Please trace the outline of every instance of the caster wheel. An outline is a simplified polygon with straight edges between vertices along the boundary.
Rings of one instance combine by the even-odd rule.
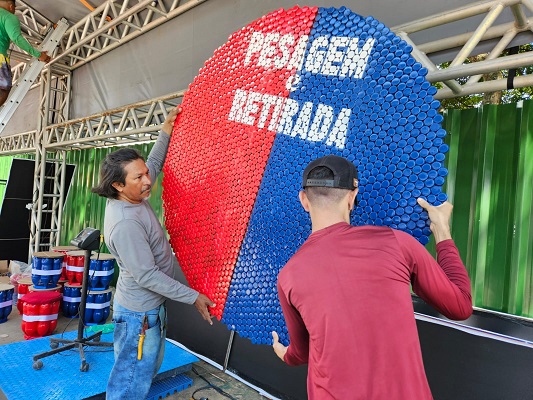
[[[82,372],[87,372],[89,369],[89,364],[85,362],[84,361],[81,365],[80,370]]]
[[[51,348],[54,349],[58,348],[59,344],[56,342],[51,342],[50,345]]]
[[[40,360],[36,360],[38,361],[34,361],[33,365],[33,369],[36,370],[40,370],[43,366],[43,362]]]

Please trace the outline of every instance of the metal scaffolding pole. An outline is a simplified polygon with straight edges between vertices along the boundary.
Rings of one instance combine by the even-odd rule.
[[[527,67],[533,64],[533,53],[527,53],[508,56],[505,52],[518,35],[525,32],[531,33],[533,29],[533,24],[528,18],[527,14],[533,14],[533,0],[492,0],[475,3],[449,11],[430,16],[420,20],[394,27],[392,30],[413,47],[413,55],[428,71],[427,80],[432,83],[442,82],[447,87],[439,90],[435,98],[441,99],[456,97],[477,93],[482,93],[487,90],[502,90],[508,88],[507,79],[498,79],[488,82],[480,82],[482,75],[510,69]],[[422,43],[414,43],[411,34],[423,32],[430,29],[469,18],[484,15],[483,19],[477,28],[472,32]],[[430,59],[432,54],[448,50],[454,50],[459,49],[447,68],[438,67]],[[482,60],[469,58],[478,45],[489,40],[497,40],[497,44],[492,49]],[[511,85],[514,88],[529,86],[532,79],[526,76],[516,76]],[[514,22],[496,25],[497,19],[507,8],[513,16]]]
[[[0,156],[10,156],[18,154],[34,154],[36,151],[36,140],[37,130],[25,132],[22,133],[8,136],[0,136]]]
[[[38,213],[39,205],[39,191],[34,189],[41,187],[41,166],[43,149],[41,144],[37,144],[35,147],[34,174],[34,179],[33,184],[34,190],[32,195],[31,212],[30,234],[29,251],[29,263],[31,261],[33,253],[37,251],[36,249],[38,241],[36,237],[41,223],[41,214]],[[35,143],[41,143],[39,132],[35,132]]]
[[[56,246],[60,245],[63,212],[65,196],[66,167],[66,150],[56,152],[61,155],[61,167],[59,180],[59,184],[60,192],[59,201],[56,208],[54,208],[54,213],[53,224],[51,228],[55,230],[54,237],[51,237],[51,243]]]
[[[70,72],[56,74],[49,68],[42,79],[41,92],[39,111],[40,116],[38,130],[40,139],[38,143],[35,171],[34,198],[32,210],[32,218],[30,246],[30,252],[41,251],[41,247],[46,247],[59,244],[62,212],[65,192],[66,154],[63,150],[55,153],[55,157],[48,157],[48,151],[45,145],[48,132],[45,128],[52,123],[60,123],[68,120],[71,76]],[[48,240],[43,244],[43,232]],[[49,215],[49,219],[43,220],[44,214]],[[50,227],[44,226],[49,223]]]
[[[33,253],[40,251],[44,204],[44,193],[46,181],[46,166],[47,160],[46,149],[44,146],[44,137],[46,134],[45,128],[48,124],[50,100],[50,95],[52,77],[52,73],[49,67],[42,75],[41,91],[39,113],[39,118],[37,130],[39,140],[36,141],[36,150],[34,180],[34,188],[32,204],[32,211],[30,235],[30,258]]]
[[[34,39],[39,42],[43,40],[45,34],[54,24],[53,22],[27,4],[27,2],[23,0],[17,0],[16,7],[16,14],[19,18],[21,26],[21,31],[26,35],[29,40]]]
[[[502,58],[493,59],[454,67],[451,67],[433,72],[427,75],[428,82],[441,82],[445,80],[474,75],[479,74],[485,74],[506,69],[516,68],[533,65],[533,52],[529,52],[505,57],[505,60]]]
[[[65,35],[65,45],[61,52],[52,62],[65,58],[68,60],[68,65],[73,69],[77,68],[146,32],[184,13],[207,0],[193,0],[183,1],[173,0],[171,4],[166,6],[165,1],[141,0],[126,0],[120,1],[108,0],[69,29]]]
[[[79,149],[140,143],[155,140],[169,111],[179,103],[185,91],[180,91],[168,95],[102,112],[87,117],[71,120],[61,123],[47,126],[44,147],[49,151],[56,149]]]
[[[60,245],[60,237],[63,206],[66,193],[65,183],[66,179],[66,151],[56,151],[54,154],[55,159],[47,159],[47,163],[53,163],[52,171],[54,175],[47,177],[52,185],[51,193],[43,193],[43,197],[48,199],[47,205],[52,202],[51,208],[47,210],[42,210],[43,213],[50,213],[49,243],[40,245]],[[70,107],[70,95],[71,73],[67,71],[66,73],[52,76],[49,95],[50,100],[48,118],[48,124],[65,122],[68,118]],[[41,226],[41,231],[43,230],[43,226]]]

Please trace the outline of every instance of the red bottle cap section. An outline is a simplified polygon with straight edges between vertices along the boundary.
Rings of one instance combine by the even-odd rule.
[[[285,85],[295,71],[300,36],[309,34],[317,8],[304,7],[276,11],[256,21],[230,36],[228,42],[215,51],[214,56],[207,62],[189,88],[182,102],[182,111],[175,125],[164,171],[164,199],[166,225],[172,244],[189,284],[212,299],[217,305],[213,311],[215,316],[221,318],[233,270],[248,223],[276,133],[268,127],[275,122],[276,101],[280,104],[290,94]],[[246,114],[237,116],[239,103],[234,98],[243,90],[271,95],[271,110],[259,111],[259,105],[249,102]],[[254,125],[244,125],[231,119],[255,119]],[[269,69],[257,64],[270,65]]]

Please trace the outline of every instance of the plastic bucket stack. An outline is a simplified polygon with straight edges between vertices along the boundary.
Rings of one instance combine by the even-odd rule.
[[[66,270],[67,262],[67,258],[66,256],[68,252],[78,250],[78,248],[74,246],[54,246],[56,247],[51,247],[51,251],[60,253],[64,255],[63,261],[62,264],[62,270],[59,281],[67,281],[67,268]]]
[[[63,258],[63,254],[55,252],[38,252],[33,254],[32,265],[32,281],[34,286],[39,289],[53,288],[57,286],[61,275]]]
[[[42,292],[34,292],[26,294],[24,298],[23,310],[21,327],[26,340],[45,336],[52,334],[57,325],[57,321],[60,304],[61,294],[53,291],[46,291]]]
[[[114,273],[115,259],[111,254],[103,253],[99,254],[92,254],[90,262],[88,283],[90,290],[105,290],[109,289],[110,282],[112,281]]]
[[[22,298],[24,298],[22,297],[28,293],[29,293],[29,289],[33,284],[31,278],[21,278],[17,283],[17,308],[20,314],[24,313],[23,312],[23,306],[24,302]]]
[[[0,323],[6,322],[12,310],[14,290],[14,286],[9,284],[5,284],[1,283],[0,286]]]
[[[98,291],[89,291],[87,297],[86,307],[85,312],[85,317],[84,321],[86,325],[96,325],[105,324],[110,312],[110,306],[112,294],[111,288],[106,290]]]
[[[81,286],[83,282],[83,276],[85,256],[85,251],[81,250],[71,251],[67,252],[66,257],[66,267],[67,279],[69,284],[75,286]]]
[[[79,316],[79,308],[81,301],[81,286],[70,285],[68,283],[64,285],[63,296],[62,311],[64,316],[70,318],[75,318]]]

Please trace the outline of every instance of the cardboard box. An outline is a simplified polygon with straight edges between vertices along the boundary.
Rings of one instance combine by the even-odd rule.
[[[9,272],[8,265],[8,260],[0,260],[0,275],[5,274],[7,274]]]

